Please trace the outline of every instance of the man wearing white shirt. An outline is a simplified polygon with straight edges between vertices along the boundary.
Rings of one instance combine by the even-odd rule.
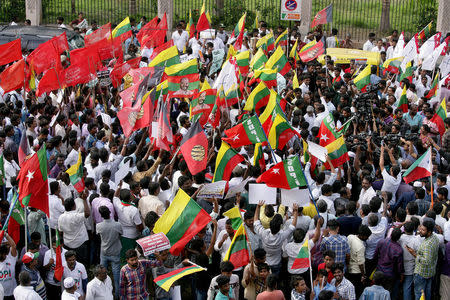
[[[390,46],[387,48],[386,53],[386,59],[388,59],[395,58],[393,57],[395,48],[397,44],[398,39],[394,38],[390,43]]]
[[[50,216],[49,221],[49,227],[56,230],[57,229],[58,221],[59,217],[65,212],[64,203],[64,198],[61,196],[60,191],[60,186],[58,181],[54,181],[50,183],[49,207]]]
[[[176,27],[177,30],[176,31],[172,33],[172,39],[179,52],[183,52],[184,49],[186,45],[189,40],[189,34],[185,31],[183,29],[181,23],[178,23]]]
[[[19,279],[20,285],[15,288],[14,291],[14,299],[19,300],[37,300],[42,299],[36,291],[35,292],[32,285],[31,287],[31,279],[30,274],[26,271],[22,271],[19,275]]]
[[[113,300],[113,290],[111,278],[107,275],[107,271],[105,267],[101,265],[97,265],[94,271],[95,276],[87,285],[87,289],[86,296],[85,300]]]
[[[372,52],[376,52],[381,53],[383,51],[385,51],[385,49],[383,45],[383,41],[380,39],[378,39],[376,44],[371,50]]]
[[[373,42],[375,39],[375,33],[369,33],[369,39],[364,43],[363,48],[364,51],[371,51],[374,46]]]
[[[221,258],[222,261],[229,247],[234,236],[234,230],[232,227],[231,219],[227,219],[225,225],[225,229],[220,232],[217,238],[216,242],[214,246],[214,249],[220,253],[222,260]]]
[[[389,148],[388,153],[392,164],[389,173],[386,170],[384,166],[384,154],[385,148],[383,144],[381,147],[380,160],[379,164],[381,169],[384,182],[382,186],[381,191],[386,191],[392,193],[392,203],[395,203],[396,198],[395,195],[401,182],[402,178],[400,172],[400,168],[397,163],[393,155],[393,150]]]
[[[362,186],[358,202],[359,207],[360,207],[365,204],[369,204],[370,200],[377,195],[375,191],[371,185],[371,177],[367,176],[363,178],[361,186]]]
[[[20,169],[20,168],[17,163],[13,160],[13,154],[10,150],[6,149],[5,149],[3,153],[4,157],[4,168],[5,174],[4,174],[6,181],[6,188],[8,189],[12,188],[11,179],[12,177],[16,177]]]
[[[310,131],[314,124],[316,117],[314,113],[314,109],[313,107],[309,105],[306,110],[307,113],[304,116],[305,121],[309,123],[308,131]]]

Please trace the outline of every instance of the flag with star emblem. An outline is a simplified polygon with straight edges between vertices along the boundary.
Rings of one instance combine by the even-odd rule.
[[[180,144],[180,150],[185,160],[191,174],[194,175],[202,171],[206,168],[207,164],[208,150],[208,140],[198,120],[189,128],[189,130],[183,138]]]
[[[45,144],[40,149],[22,164],[17,178],[19,182],[19,201],[23,207],[28,206],[41,210],[49,217],[48,185],[47,158]]]
[[[294,156],[282,161],[278,163],[268,170],[259,176],[256,181],[258,183],[264,183],[268,186],[271,187],[287,189],[292,189],[298,187],[303,187],[307,185],[306,180],[303,174],[301,165],[298,156]]]
[[[328,151],[328,155],[332,162],[332,163],[335,168],[345,163],[349,158],[347,148],[343,136],[336,131],[334,124],[334,120],[331,113],[326,117],[324,118],[322,122],[320,127],[318,136],[320,139],[320,146],[325,147]],[[330,167],[327,161],[324,166],[329,170]]]
[[[265,134],[263,129],[259,121],[257,116],[253,116],[248,118],[241,123],[225,131],[226,138],[221,139],[226,142],[233,148],[239,147],[252,144],[260,143],[266,140]]]

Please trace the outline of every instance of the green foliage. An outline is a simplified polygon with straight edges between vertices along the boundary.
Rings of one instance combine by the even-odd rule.
[[[1,1],[0,16],[0,21],[3,22],[10,22],[14,20],[16,20],[16,22],[24,21],[25,19],[25,0],[9,0],[5,1]]]
[[[432,26],[432,32],[435,32],[436,28],[436,22],[437,18],[438,6],[437,1],[431,0],[417,0],[417,3],[418,11],[420,11],[420,18],[416,18],[413,23],[416,28],[418,28],[418,31],[425,27],[427,25],[432,21],[433,21]]]

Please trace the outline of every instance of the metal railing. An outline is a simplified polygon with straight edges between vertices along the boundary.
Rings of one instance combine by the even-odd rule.
[[[333,26],[339,30],[338,37],[343,37],[349,32],[355,40],[365,40],[369,32],[374,32],[379,36],[387,36],[393,28],[410,35],[419,30],[424,18],[433,19],[432,12],[437,10],[438,0],[313,0],[311,19],[320,10],[333,3]],[[77,18],[78,12],[83,12],[89,23],[94,20],[101,24],[109,22],[116,25],[127,16],[133,16],[138,23],[141,16],[145,16],[149,19],[157,14],[157,0],[42,0],[43,12],[43,24],[55,24],[58,16],[64,17],[66,25]],[[280,0],[205,0],[205,6],[211,17],[214,26],[222,23],[231,31],[244,11],[248,11],[246,25],[247,29],[253,29],[256,14],[259,20],[266,21],[272,29],[279,25],[289,26],[288,22],[280,20]],[[25,0],[0,0],[0,22],[9,23],[15,17],[18,21],[23,22],[25,15]],[[196,22],[204,0],[174,0],[174,22],[181,20],[188,21],[190,9]],[[388,13],[388,24],[380,27],[383,11]],[[327,30],[331,27],[327,25],[323,27]]]

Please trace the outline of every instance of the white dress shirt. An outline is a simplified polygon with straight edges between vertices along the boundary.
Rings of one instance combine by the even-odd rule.
[[[93,278],[87,285],[86,297],[85,300],[112,300],[114,299],[113,294],[113,288],[111,279],[108,275],[104,282],[100,280],[96,277]]]
[[[34,291],[33,286],[26,286],[18,285],[14,290],[14,298],[17,300],[38,300],[42,299],[37,292]]]
[[[84,213],[79,213],[75,210],[71,210],[73,211],[65,212],[58,218],[58,229],[64,233],[64,243],[67,247],[72,248],[77,248],[81,246],[84,242],[88,240],[88,235],[85,223],[85,217]]]
[[[189,35],[186,31],[182,31],[182,33],[181,34],[176,31],[172,33],[172,39],[174,43],[175,46],[177,46],[178,51],[182,52],[183,51],[186,44],[189,40]]]

